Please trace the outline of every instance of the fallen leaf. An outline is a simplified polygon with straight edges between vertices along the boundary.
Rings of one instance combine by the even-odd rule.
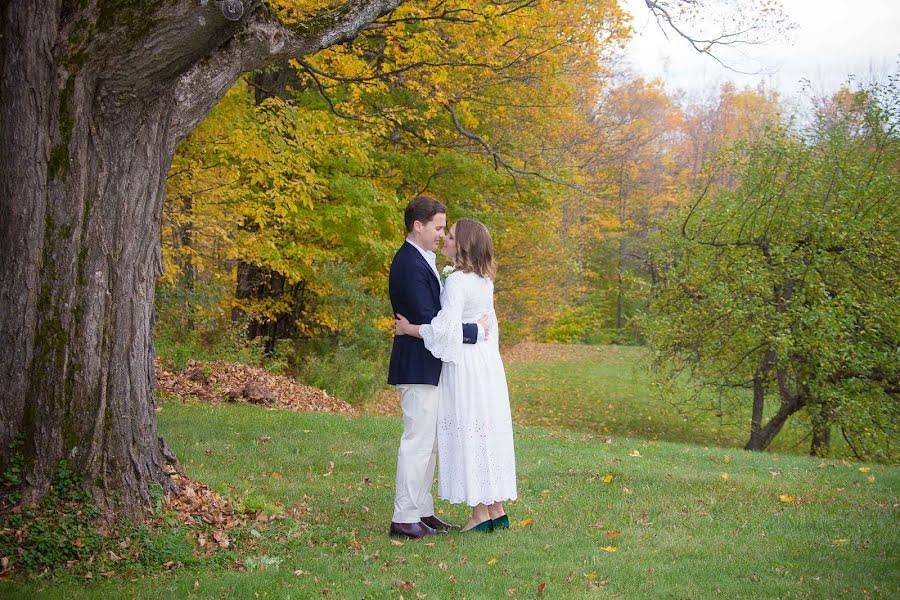
[[[871,475],[867,477],[867,481],[871,483],[874,483],[876,479],[874,475]]]
[[[452,583],[456,584],[458,580],[457,580],[456,576],[452,575],[451,574],[448,578],[448,580]]]
[[[404,543],[398,540],[391,540],[392,545],[399,546],[403,546],[404,544]]]
[[[833,545],[841,545],[846,543],[850,540],[846,539],[833,539],[832,542]]]
[[[608,473],[600,479],[607,484],[611,483],[613,481],[614,477],[612,474]]]
[[[731,462],[732,458],[730,455],[725,455],[723,458],[724,463],[727,464]]]
[[[518,522],[518,527],[523,528],[532,525],[534,522],[533,518],[527,518]]]
[[[634,457],[641,457],[641,455],[639,451],[635,449],[630,452],[629,451],[629,456]]]
[[[863,473],[867,473],[871,470],[870,467],[860,467],[858,470]]]
[[[592,571],[589,573],[585,573],[584,576],[588,581],[594,581],[596,580],[598,575],[596,571]]]
[[[400,580],[395,580],[394,583],[395,586],[404,591],[411,591],[415,587],[414,583],[410,581]]]
[[[498,562],[499,561],[495,558],[492,558],[487,561],[487,565],[492,566],[496,565]]]
[[[601,548],[601,549],[609,553],[613,553],[618,551],[618,548],[613,546],[608,546]]]
[[[620,536],[621,532],[617,530],[618,531],[608,531],[606,532],[606,536],[610,539],[614,539]]]
[[[729,479],[729,474],[725,472],[721,472],[720,476],[723,481],[728,481]]]
[[[779,496],[779,500],[784,503],[790,503],[795,501],[796,500],[795,496],[784,494]]]
[[[267,443],[271,441],[272,437],[268,435],[264,435],[257,438],[259,442],[263,443]]]
[[[538,595],[543,595],[544,590],[546,586],[545,582],[541,582],[537,587],[537,591]]]

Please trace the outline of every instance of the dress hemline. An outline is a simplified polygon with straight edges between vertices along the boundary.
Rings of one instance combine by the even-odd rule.
[[[517,495],[495,499],[481,500],[471,503],[468,499],[462,498],[450,498],[439,494],[440,498],[453,504],[465,504],[470,507],[474,507],[479,504],[490,505],[500,502],[515,501],[517,500]]]

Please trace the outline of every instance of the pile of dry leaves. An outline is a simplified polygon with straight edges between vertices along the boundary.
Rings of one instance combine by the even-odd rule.
[[[157,388],[167,394],[182,397],[189,397],[208,402],[245,402],[302,411],[334,412],[352,414],[357,413],[353,406],[316,388],[301,384],[288,377],[272,374],[259,367],[219,361],[189,361],[184,371],[175,371],[157,360],[156,365]]]

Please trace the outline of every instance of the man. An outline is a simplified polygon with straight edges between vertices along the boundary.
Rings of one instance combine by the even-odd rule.
[[[390,362],[388,382],[400,390],[404,427],[398,455],[394,512],[390,529],[390,535],[419,538],[459,527],[442,522],[435,516],[431,490],[435,467],[437,414],[439,397],[438,388],[442,363],[427,350],[422,339],[411,336],[395,336]],[[394,314],[402,314],[413,324],[429,323],[440,310],[440,294],[442,286],[436,265],[435,253],[446,229],[446,207],[435,199],[425,196],[416,196],[405,209],[406,240],[394,257],[389,274],[389,292]],[[478,323],[462,324],[464,343],[476,343],[478,335]]]

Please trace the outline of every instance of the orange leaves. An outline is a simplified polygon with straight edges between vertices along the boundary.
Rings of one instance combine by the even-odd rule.
[[[517,527],[522,528],[530,526],[534,523],[534,519],[529,517],[518,522]]]
[[[621,535],[621,531],[615,530],[617,531],[607,531],[606,534],[607,538],[612,540],[617,538]]]

